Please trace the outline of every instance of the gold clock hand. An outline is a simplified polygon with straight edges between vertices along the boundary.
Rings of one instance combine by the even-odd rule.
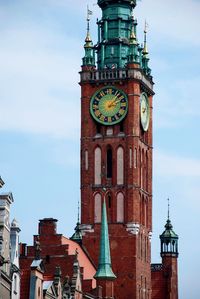
[[[117,106],[115,105],[121,101],[119,100],[115,101],[110,105],[113,106]]]

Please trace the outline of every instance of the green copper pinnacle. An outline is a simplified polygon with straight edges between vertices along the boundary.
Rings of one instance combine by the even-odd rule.
[[[110,249],[109,239],[108,230],[107,215],[106,210],[106,206],[105,199],[103,203],[102,217],[101,228],[100,247],[99,261],[98,265],[98,269],[94,277],[94,278],[99,279],[103,279],[114,280],[116,277],[112,270],[111,264]]]

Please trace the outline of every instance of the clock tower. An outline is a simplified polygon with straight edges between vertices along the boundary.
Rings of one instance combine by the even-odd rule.
[[[98,260],[102,207],[105,198],[107,211],[112,267],[113,271],[117,278],[114,283],[116,299],[127,298],[151,298],[151,248],[150,243],[152,227],[152,110],[153,84],[149,62],[145,31],[144,46],[140,45],[137,39],[137,22],[134,16],[134,9],[136,5],[136,0],[98,0],[98,4],[102,11],[102,19],[97,21],[98,31],[98,39],[97,44],[93,45],[89,29],[89,19],[90,11],[88,11],[88,25],[84,48],[85,53],[80,74],[81,96],[81,228],[83,236],[82,243],[97,266]]]

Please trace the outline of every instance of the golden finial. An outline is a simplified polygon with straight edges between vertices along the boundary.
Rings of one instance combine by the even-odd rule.
[[[87,43],[91,43],[92,41],[90,35],[90,15],[92,15],[92,11],[90,10],[88,4],[87,6],[87,33],[85,41]]]
[[[130,39],[130,44],[137,44],[137,40],[134,28],[134,18],[132,15],[132,19],[133,21],[131,30]]]

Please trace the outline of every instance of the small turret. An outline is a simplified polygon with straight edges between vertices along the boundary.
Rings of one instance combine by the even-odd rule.
[[[135,21],[133,17],[133,22],[130,36],[129,43],[129,49],[128,62],[131,63],[138,64],[140,63],[139,56],[138,47],[138,43],[136,35],[136,31],[137,21],[136,19]]]
[[[150,75],[151,74],[151,70],[148,65],[149,61],[149,59],[148,54],[149,54],[147,46],[147,24],[145,20],[144,38],[144,46],[142,52],[142,66],[144,71],[146,75]]]
[[[163,271],[164,276],[165,280],[166,290],[166,299],[178,299],[178,235],[173,231],[173,227],[170,220],[169,211],[169,198],[168,200],[168,216],[164,232],[160,235],[161,245],[161,252]]]
[[[78,218],[77,223],[76,225],[74,234],[72,235],[70,239],[78,243],[78,244],[82,244],[82,234],[80,226],[81,226],[80,222],[79,209],[79,203],[78,205]]]
[[[95,66],[95,58],[94,49],[92,41],[90,34],[90,15],[92,14],[92,10],[91,12],[87,7],[87,34],[85,39],[85,43],[84,47],[85,51],[85,56],[83,58],[83,66]]]
[[[178,257],[178,235],[173,231],[173,227],[170,220],[169,211],[169,202],[168,204],[168,218],[165,227],[165,231],[160,235],[161,245],[161,257],[166,256],[171,256]]]

